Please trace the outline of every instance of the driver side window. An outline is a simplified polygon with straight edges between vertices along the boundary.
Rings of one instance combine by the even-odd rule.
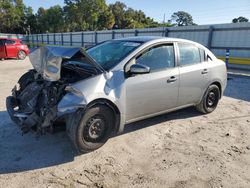
[[[15,43],[15,41],[11,40],[6,40],[6,42],[4,42],[8,45],[16,44]]]
[[[137,64],[141,64],[149,67],[151,72],[154,72],[169,68],[176,66],[175,65],[175,59],[174,48],[173,44],[164,44],[166,45],[162,45],[151,48],[142,54],[138,57],[137,56],[136,62]]]

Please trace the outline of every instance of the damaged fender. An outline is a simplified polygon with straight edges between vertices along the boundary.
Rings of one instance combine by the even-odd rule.
[[[57,109],[57,113],[58,117],[59,117],[66,114],[70,113],[74,113],[76,111],[80,108],[85,108],[85,107],[87,104],[87,102],[83,94],[79,91],[73,87],[71,86],[69,86],[64,89],[69,92],[64,96],[58,104]]]

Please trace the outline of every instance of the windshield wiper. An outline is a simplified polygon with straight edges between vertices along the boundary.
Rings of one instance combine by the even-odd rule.
[[[96,60],[86,53],[84,49],[82,48],[81,47],[81,52],[91,63],[97,67],[98,67],[99,70],[104,73],[105,72],[107,71],[100,65],[100,64],[96,62]]]

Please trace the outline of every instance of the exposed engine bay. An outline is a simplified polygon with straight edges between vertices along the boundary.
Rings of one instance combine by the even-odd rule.
[[[84,53],[81,53],[81,49],[75,49],[71,48],[67,50],[57,49],[54,47],[49,48],[47,47],[43,47],[34,52],[35,56],[30,58],[34,68],[23,75],[19,80],[17,85],[12,89],[12,96],[8,97],[6,103],[8,111],[12,120],[20,126],[24,134],[31,130],[35,130],[39,132],[43,131],[47,128],[52,126],[57,121],[59,121],[63,118],[58,116],[57,110],[57,106],[61,99],[67,92],[67,87],[71,84],[95,75],[99,73],[101,70],[88,63],[88,59]],[[59,56],[58,51],[59,50],[64,53],[64,55],[66,51],[68,56]]]

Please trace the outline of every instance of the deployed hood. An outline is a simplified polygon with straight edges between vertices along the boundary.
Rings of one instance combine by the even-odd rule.
[[[52,81],[57,81],[60,79],[61,73],[61,68],[63,60],[64,59],[69,60],[73,57],[77,55],[83,57],[84,57],[85,61],[90,64],[97,68],[99,71],[104,72],[105,70],[88,55],[83,48],[56,47],[48,46],[43,46],[45,47],[40,47],[31,52],[29,56],[30,60],[31,63],[36,71],[42,75],[45,80]]]

